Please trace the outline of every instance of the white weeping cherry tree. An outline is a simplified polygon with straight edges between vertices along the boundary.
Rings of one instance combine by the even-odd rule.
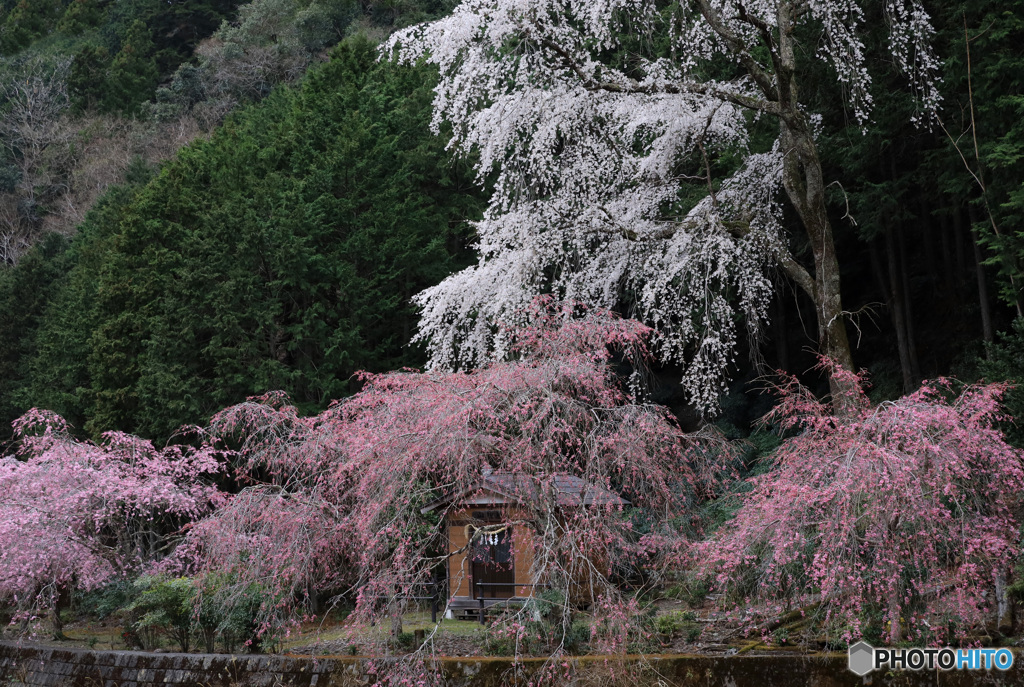
[[[494,323],[513,324],[539,292],[611,308],[627,294],[637,317],[658,330],[657,353],[684,366],[683,386],[696,406],[713,410],[736,346],[738,321],[744,320],[755,336],[766,316],[773,271],[780,270],[811,298],[816,308],[820,352],[847,369],[853,368],[841,299],[837,257],[825,201],[826,186],[815,140],[816,117],[801,104],[799,86],[805,60],[826,60],[844,90],[852,114],[865,126],[872,108],[864,44],[865,3],[852,0],[683,0],[675,4],[650,0],[465,0],[449,17],[397,33],[384,48],[406,62],[423,58],[439,67],[433,125],[436,131],[452,127],[452,148],[475,159],[481,180],[495,172],[493,199],[477,227],[479,262],[417,296],[423,313],[417,338],[427,342],[434,367],[475,366],[506,351]],[[891,57],[905,72],[920,101],[920,119],[928,118],[938,105],[938,63],[929,45],[934,30],[917,0],[884,0]],[[806,266],[794,258],[782,227],[783,199],[788,199],[805,232],[814,259]],[[770,150],[754,150],[750,144],[751,126],[768,117],[778,121],[778,137]],[[723,155],[738,156],[743,161],[726,180],[713,180],[712,168]],[[833,393],[843,391],[842,381],[832,380]],[[706,197],[693,201],[695,188]]]

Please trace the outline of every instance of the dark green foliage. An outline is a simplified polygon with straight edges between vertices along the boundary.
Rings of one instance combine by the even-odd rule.
[[[143,21],[137,19],[130,27],[121,44],[121,48],[114,57],[107,73],[101,100],[102,110],[111,111],[134,112],[141,103],[149,99],[155,89],[159,73],[153,57],[157,47],[151,39],[151,31]]]
[[[73,56],[68,83],[69,92],[72,96],[73,107],[79,112],[98,108],[101,103],[105,101],[107,92],[106,87],[107,69],[110,59],[109,51],[103,46],[85,45]]]
[[[83,592],[77,589],[73,592],[72,606],[77,614],[88,618],[102,621],[112,616],[130,603],[137,595],[139,591],[127,580],[118,580],[108,585],[88,592]]]
[[[458,4],[458,0],[362,0],[361,4],[364,12],[370,21],[381,26],[405,26],[439,17],[449,13]]]
[[[701,635],[701,629],[697,622],[697,615],[692,611],[670,611],[654,618],[654,626],[657,633],[667,640],[677,636],[684,636],[689,641],[693,641]]]
[[[240,3],[236,0],[188,0],[181,2],[167,2],[163,0],[114,0],[109,7],[107,21],[101,31],[103,40],[114,55],[130,37],[135,23],[140,20],[149,31],[155,44],[151,62],[160,76],[171,74],[179,65],[190,57],[199,41],[211,35],[225,20],[230,18]]]
[[[218,639],[226,653],[231,653],[244,646],[253,654],[272,648],[276,642],[275,638],[281,627],[271,618],[269,622],[262,622],[267,618],[266,607],[274,606],[274,599],[269,591],[253,584],[240,588],[236,581],[225,575],[216,575],[195,580],[196,594],[193,600],[193,628],[202,638],[207,652],[214,652]]]
[[[949,125],[955,137],[974,126],[973,133],[961,138],[959,145],[975,177],[961,169],[959,180],[967,197],[974,202],[976,228],[989,251],[989,262],[999,271],[999,295],[1007,303],[1020,309],[1024,306],[1024,53],[1020,50],[1024,37],[1024,3],[988,0],[957,3],[945,36],[948,43],[947,80],[952,102],[948,110]]]
[[[1003,424],[1003,430],[1012,445],[1024,448],[1024,318],[1018,318],[1014,323],[1011,331],[1003,333],[998,342],[988,347],[988,359],[978,361],[982,373],[986,381],[1007,381],[1015,385],[1004,396],[1004,407],[1013,420]]]
[[[356,389],[353,375],[360,370],[381,371],[423,363],[418,350],[406,347],[416,321],[410,297],[465,264],[466,219],[477,216],[480,205],[458,165],[449,162],[441,140],[428,131],[432,78],[428,71],[377,63],[374,45],[355,38],[336,48],[332,61],[314,71],[300,90],[283,90],[233,118],[209,139],[187,148],[147,185],[145,169],[135,171],[132,182],[109,193],[87,218],[67,257],[70,267],[33,337],[13,337],[20,349],[9,358],[22,368],[11,416],[35,404],[55,410],[92,434],[116,428],[162,439],[184,424],[205,422],[218,409],[272,389],[285,389],[304,410],[313,411]],[[34,357],[21,349],[36,345]]]
[[[416,647],[416,637],[414,633],[410,632],[401,632],[394,638],[394,642],[397,647],[403,650],[410,651]]]
[[[7,15],[0,27],[0,54],[12,55],[27,47],[35,40],[47,34],[63,11],[64,3],[60,0],[20,0]]]
[[[57,235],[50,235],[27,254],[14,269],[0,269],[0,420],[3,424],[0,434],[0,448],[9,434],[10,423],[24,412],[31,403],[26,387],[30,378],[24,363],[33,352],[33,337],[40,324],[48,301],[57,290],[57,285],[66,269],[67,239]]]
[[[95,407],[95,396],[86,363],[90,352],[90,340],[98,315],[99,278],[125,213],[150,174],[145,165],[137,161],[130,170],[126,184],[109,191],[88,214],[66,257],[66,263],[70,268],[50,297],[45,314],[39,324],[37,332],[27,332],[25,341],[35,347],[31,355],[23,356],[19,364],[23,369],[25,389],[17,397],[17,409],[11,414],[15,417],[32,406],[44,407],[60,413],[76,427],[82,428]],[[4,427],[9,428],[12,417],[7,417]]]
[[[703,578],[687,573],[679,581],[668,588],[665,593],[668,598],[677,599],[686,603],[692,608],[698,608],[704,604],[710,591],[713,580]]]
[[[253,652],[259,652],[264,644],[272,648],[279,626],[260,626],[261,606],[272,602],[265,590],[254,584],[240,590],[224,576],[214,576],[201,579],[195,578],[143,575],[134,580],[122,579],[99,589],[87,592],[76,592],[71,600],[74,616],[92,621],[103,621],[113,618],[125,628],[122,638],[128,645],[137,648],[152,649],[160,647],[160,638],[167,638],[185,652],[197,644],[209,654],[219,650],[230,653],[244,647]]]
[[[188,652],[191,644],[193,617],[193,601],[196,591],[193,581],[188,578],[172,578],[161,576],[142,576],[134,584],[137,595],[134,599],[124,610],[128,620],[128,628],[139,637],[165,636],[174,641],[182,652]]]
[[[359,369],[383,370],[419,362],[413,351],[403,350],[415,321],[408,298],[454,269],[447,243],[459,244],[458,225],[474,209],[473,199],[454,195],[458,182],[426,125],[430,99],[425,73],[376,64],[372,45],[357,40],[338,49],[332,63],[312,74],[300,93],[281,92],[264,106],[241,115],[206,143],[190,148],[138,197],[100,282],[102,319],[94,332],[89,364],[98,398],[91,428],[130,427],[149,435],[164,435],[182,423],[202,421],[217,409],[269,389],[284,388],[308,410],[314,410],[352,390],[349,377]]]
[[[73,0],[68,6],[56,27],[57,31],[70,36],[78,36],[99,25],[104,16],[103,0]]]

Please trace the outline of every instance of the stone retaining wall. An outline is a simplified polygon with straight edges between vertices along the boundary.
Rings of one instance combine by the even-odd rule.
[[[268,655],[174,654],[116,651],[98,651],[30,646],[0,641],[0,685],[42,687],[350,687],[373,685],[375,672],[388,672],[388,661],[348,657],[320,658]],[[1008,672],[976,672],[876,674],[863,681],[847,671],[845,655],[813,656],[779,655],[725,657],[673,656],[648,657],[647,661],[586,657],[574,660],[571,671],[579,679],[567,681],[585,685],[691,685],[703,687],[853,687],[863,685],[899,685],[903,687],[956,687],[1024,685],[1024,667],[1016,665]],[[539,659],[526,659],[516,666],[509,658],[470,658],[438,660],[446,682],[454,687],[500,687],[515,684],[516,673],[525,683],[544,663]]]
[[[17,685],[21,683],[35,687],[147,687],[151,685],[190,687],[254,687],[284,685],[300,687],[317,687],[330,685],[330,681],[324,679],[339,669],[335,662],[268,655],[264,656],[157,653],[33,647],[21,646],[11,643],[0,643],[0,685]]]

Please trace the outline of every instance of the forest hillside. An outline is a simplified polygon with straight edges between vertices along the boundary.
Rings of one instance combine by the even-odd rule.
[[[118,618],[127,644],[266,648],[326,608],[363,629],[391,617],[393,639],[351,641],[383,651],[412,645],[401,629],[404,602],[453,581],[447,517],[487,479],[506,480],[508,503],[466,521],[464,546],[510,564],[513,528],[529,528],[533,579],[548,591],[499,616],[479,650],[512,653],[655,652],[658,641],[699,642],[698,619],[782,643],[785,626],[815,648],[839,648],[861,637],[893,644],[1019,642],[1013,604],[1024,596],[1020,529],[1024,508],[1024,88],[1024,3],[1016,0],[796,3],[547,2],[416,0],[0,0],[0,491],[18,496],[0,503],[0,600],[18,633],[48,615],[58,638],[67,617]]]

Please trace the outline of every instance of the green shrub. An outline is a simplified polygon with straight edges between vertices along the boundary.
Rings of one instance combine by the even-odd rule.
[[[560,616],[569,611],[566,602],[566,596],[561,590],[555,589],[546,589],[528,600],[525,606],[526,613],[535,618],[549,621],[556,617]]]
[[[683,626],[683,622],[681,618],[681,614],[677,612],[672,612],[655,618],[655,628],[659,634],[667,636],[672,636],[681,630]]]
[[[499,656],[503,657],[515,655],[517,648],[515,639],[506,635],[496,633],[493,624],[488,630],[484,642],[484,654],[491,656]],[[530,654],[524,646],[518,646],[519,652],[523,654]]]
[[[416,635],[412,632],[400,632],[394,639],[396,646],[404,650],[411,650],[415,647],[416,641]]]
[[[105,586],[88,592],[75,592],[72,601],[72,605],[80,615],[99,620],[104,620],[114,615],[133,601],[138,594],[138,592],[129,581],[119,580]]]
[[[500,656],[527,655],[546,655],[557,647],[569,654],[578,655],[588,653],[591,636],[590,626],[586,621],[573,617],[573,610],[566,602],[566,595],[560,590],[548,589],[528,600],[523,606],[509,606],[488,629],[484,643],[485,652],[489,655]]]
[[[148,631],[167,636],[177,643],[182,652],[188,652],[190,648],[193,622],[193,600],[196,592],[193,580],[186,578],[170,578],[162,576],[143,576],[137,580],[134,586],[140,591],[139,595],[125,610],[131,619],[130,626],[143,638]]]
[[[273,624],[263,619],[267,592],[257,584],[239,585],[232,575],[209,575],[199,583],[194,603],[196,624],[209,652],[214,652],[218,637],[226,653],[233,653],[239,646],[246,646],[250,652],[257,653],[273,645]]]
[[[702,629],[697,623],[697,615],[692,611],[672,611],[654,618],[654,630],[665,639],[677,636],[685,636],[688,641],[692,642],[700,636]]]
[[[699,607],[704,603],[710,591],[710,584],[708,579],[687,574],[676,584],[671,587],[666,591],[665,596],[671,599],[681,600],[691,607]]]
[[[573,622],[568,631],[564,636],[564,647],[569,654],[581,655],[589,652],[589,642],[591,638],[591,632],[589,624],[583,621],[578,620]]]

